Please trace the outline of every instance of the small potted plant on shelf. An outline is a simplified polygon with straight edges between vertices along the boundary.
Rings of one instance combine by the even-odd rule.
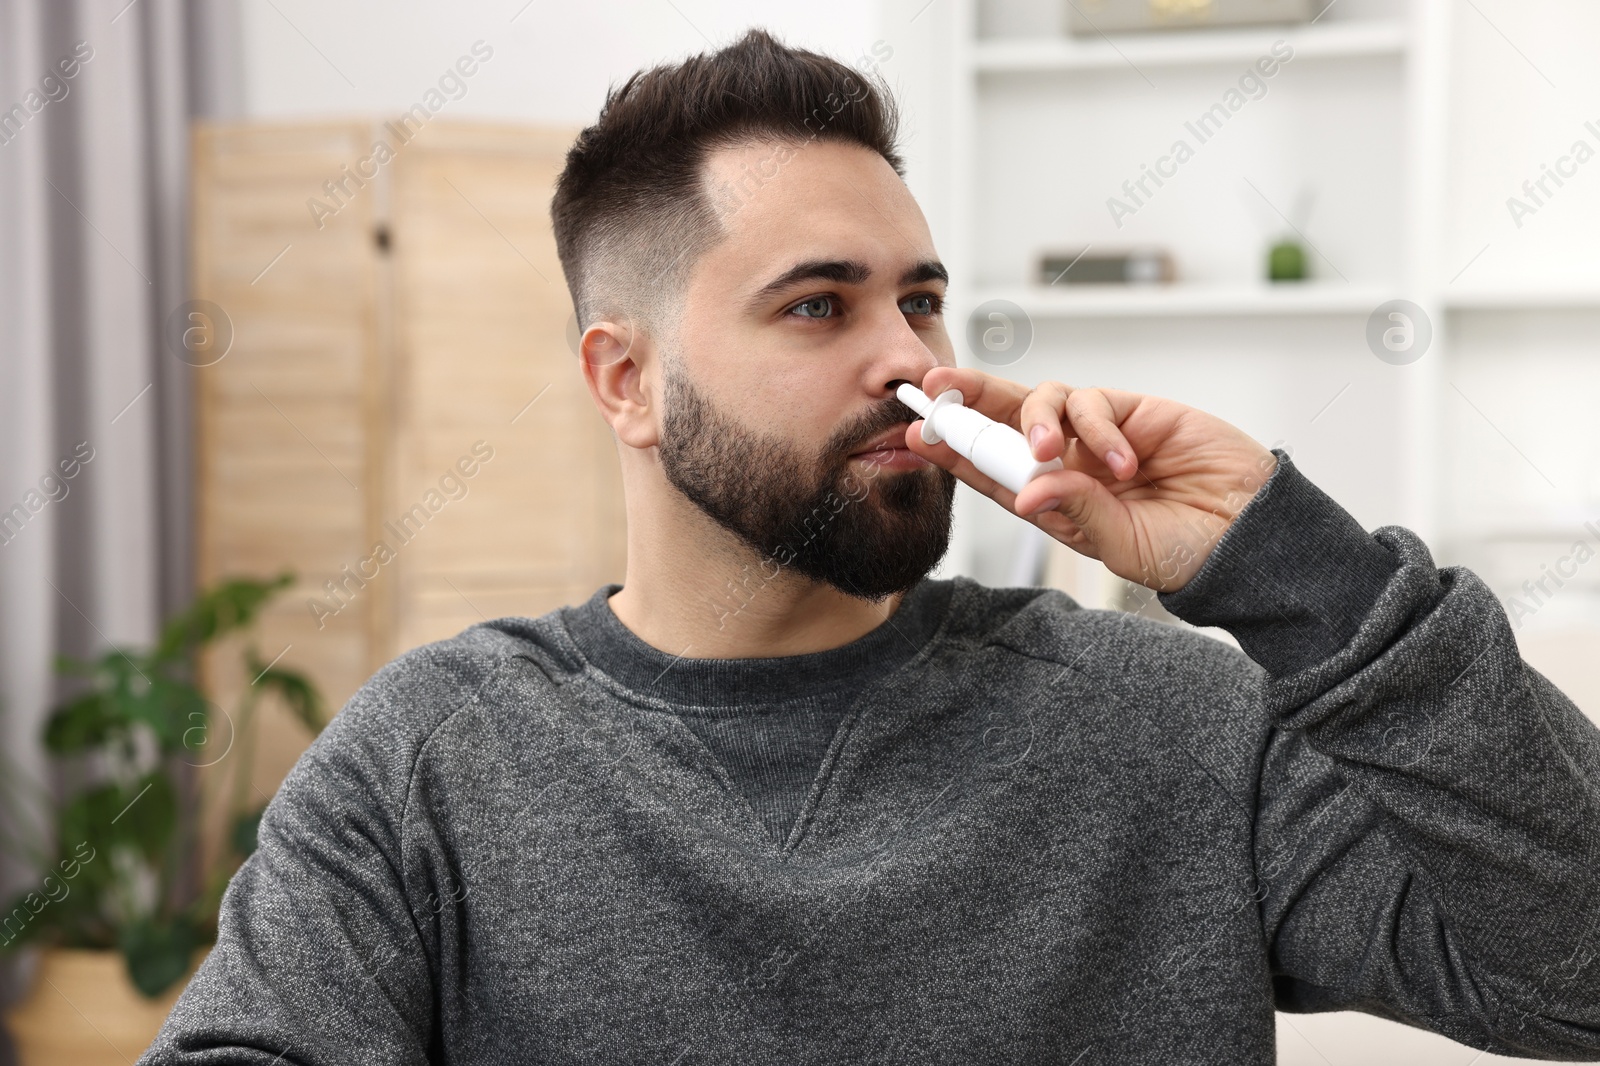
[[[1304,233],[1307,227],[1315,196],[1312,189],[1303,189],[1288,216],[1271,217],[1266,209],[1276,213],[1270,202],[1255,205],[1276,233],[1269,242],[1265,259],[1266,279],[1273,283],[1309,281],[1310,277],[1310,258]],[[1280,219],[1286,228],[1279,228]]]
[[[111,648],[93,660],[57,659],[58,672],[80,679],[76,693],[51,712],[44,727],[43,746],[55,759],[65,787],[55,795],[9,768],[0,775],[0,797],[6,816],[0,847],[35,871],[30,888],[4,903],[0,915],[0,954],[31,946],[41,948],[33,994],[7,1017],[26,1063],[32,1041],[43,1061],[45,1048],[81,1063],[115,1049],[126,1060],[147,1045],[215,935],[219,901],[234,872],[255,848],[256,829],[265,806],[249,795],[255,711],[263,698],[275,697],[315,735],[324,725],[322,699],[306,676],[262,657],[254,644],[245,643],[241,662],[249,679],[222,728],[196,680],[199,651],[226,635],[246,636],[264,604],[292,580],[287,573],[271,581],[230,579],[201,594],[190,607],[166,624],[154,648]],[[226,802],[226,841],[208,868],[202,869],[201,812]],[[76,1032],[93,1038],[80,1050],[67,1047]]]

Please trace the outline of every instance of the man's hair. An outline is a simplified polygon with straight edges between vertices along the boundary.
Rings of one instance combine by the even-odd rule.
[[[651,326],[665,322],[664,301],[680,292],[698,256],[724,236],[720,213],[733,210],[775,174],[747,170],[735,188],[722,189],[715,203],[704,179],[703,164],[715,149],[764,143],[796,147],[817,139],[853,143],[880,154],[902,178],[903,162],[895,147],[898,113],[892,94],[881,78],[814,52],[787,47],[762,30],[754,29],[728,48],[635,73],[620,88],[612,87],[597,122],[582,131],[569,151],[551,203],[554,238],[581,329],[604,315],[622,314]]]

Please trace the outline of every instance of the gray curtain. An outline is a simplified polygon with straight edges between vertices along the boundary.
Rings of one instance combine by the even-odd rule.
[[[9,758],[39,780],[50,780],[36,740],[44,717],[59,691],[51,666],[55,653],[89,655],[112,643],[149,641],[163,618],[193,592],[189,367],[165,348],[164,323],[186,297],[188,126],[193,117],[232,117],[240,111],[236,7],[209,0],[0,0],[0,742]],[[0,866],[0,884],[9,896],[35,874]],[[0,993],[8,1001],[20,994],[27,974],[7,971]]]

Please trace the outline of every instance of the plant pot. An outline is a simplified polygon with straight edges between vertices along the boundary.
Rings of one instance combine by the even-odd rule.
[[[129,1066],[150,1044],[207,951],[197,951],[188,975],[156,1000],[146,998],[130,983],[122,954],[108,950],[45,948],[38,955],[31,994],[6,1013],[6,1023],[16,1044],[18,1066]]]

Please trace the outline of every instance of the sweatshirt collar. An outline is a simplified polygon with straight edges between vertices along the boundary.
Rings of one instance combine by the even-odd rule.
[[[577,649],[598,670],[640,695],[678,704],[725,707],[803,698],[841,687],[856,687],[903,664],[921,650],[938,629],[947,614],[954,581],[925,578],[906,593],[894,615],[858,639],[832,649],[798,655],[734,659],[693,657],[693,646],[680,656],[651,646],[625,626],[610,607],[608,598],[623,587],[615,582],[602,585],[584,604],[561,608],[560,615]]]

